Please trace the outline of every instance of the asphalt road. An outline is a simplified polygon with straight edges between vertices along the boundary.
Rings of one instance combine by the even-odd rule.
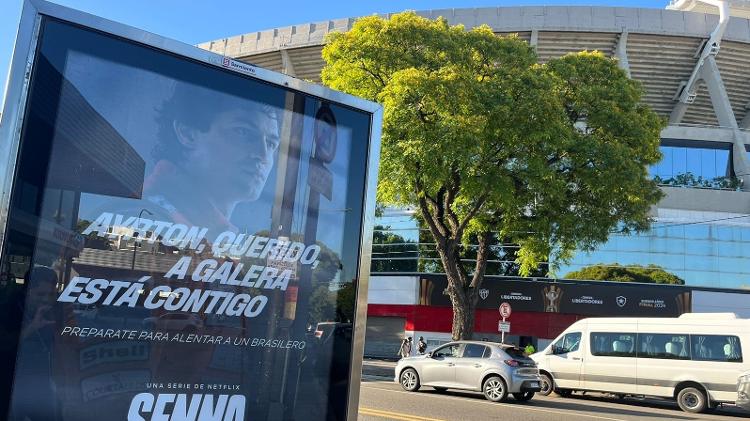
[[[439,393],[426,386],[416,393],[403,391],[398,384],[391,381],[375,380],[371,377],[362,381],[361,387],[359,420],[370,421],[396,420],[400,421],[495,420],[524,421],[620,421],[678,420],[682,421],[703,420],[743,420],[750,414],[737,408],[720,408],[709,414],[696,415],[683,412],[672,402],[662,401],[627,399],[621,401],[601,396],[578,396],[570,398],[536,396],[528,403],[515,403],[511,397],[507,403],[493,403],[485,400],[480,393],[453,391]]]

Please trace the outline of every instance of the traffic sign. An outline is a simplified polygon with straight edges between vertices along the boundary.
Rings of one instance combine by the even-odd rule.
[[[509,318],[512,312],[512,309],[510,304],[506,302],[504,302],[499,306],[499,311],[503,319],[505,319]]]
[[[510,333],[510,331],[511,323],[509,322],[500,321],[498,324],[498,332],[506,333]]]

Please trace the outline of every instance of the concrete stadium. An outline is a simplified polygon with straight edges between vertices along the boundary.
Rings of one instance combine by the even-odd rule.
[[[692,296],[687,311],[733,311],[750,318],[750,302],[746,294],[750,284],[750,86],[750,0],[675,0],[665,9],[563,6],[468,8],[421,11],[416,13],[427,18],[445,17],[451,24],[462,24],[468,28],[487,24],[499,35],[516,34],[536,48],[540,62],[581,50],[597,50],[617,59],[620,66],[634,79],[641,82],[645,91],[644,101],[669,122],[662,134],[663,161],[649,169],[667,196],[652,210],[655,222],[649,232],[628,236],[615,235],[593,253],[580,253],[570,262],[561,264],[558,276],[591,264],[657,265],[683,278]],[[345,18],[265,30],[199,44],[201,48],[302,79],[320,82],[321,50],[328,32],[349,30],[357,18]],[[419,273],[392,273],[373,276],[370,283],[370,316],[373,323],[383,328],[377,339],[384,344],[405,334],[423,335],[435,341],[446,340],[450,318],[435,309],[428,323],[418,316],[433,307],[424,301],[423,278]],[[552,338],[561,327],[549,326],[550,322],[530,317],[527,326],[511,337],[516,340],[537,342]],[[409,217],[409,210],[397,210],[385,214],[379,223],[399,230],[399,235],[416,237],[417,226]],[[481,336],[491,335],[495,327],[477,324]],[[547,323],[541,331],[534,326]]]

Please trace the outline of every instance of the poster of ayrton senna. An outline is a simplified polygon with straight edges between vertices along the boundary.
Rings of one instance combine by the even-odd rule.
[[[18,149],[9,177],[0,280],[2,311],[3,411],[13,421],[100,420],[173,420],[354,419],[350,404],[355,397],[352,368],[361,355],[356,314],[363,297],[360,261],[372,209],[369,189],[373,174],[374,125],[379,124],[379,106],[187,46],[143,35],[139,31],[32,0],[24,13],[38,12],[37,37],[28,53],[31,71],[19,103],[13,104],[13,84],[6,106],[22,106],[16,138],[3,131]],[[161,49],[176,44],[179,51]],[[13,66],[21,59],[18,47]]]

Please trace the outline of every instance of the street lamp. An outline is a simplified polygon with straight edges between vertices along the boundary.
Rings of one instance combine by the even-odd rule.
[[[135,266],[136,254],[138,243],[139,232],[134,232],[134,245],[132,259],[131,268],[134,272]],[[140,221],[144,212],[148,214],[149,216],[153,216],[155,214],[144,208],[139,212],[137,220],[136,226],[140,226]]]

